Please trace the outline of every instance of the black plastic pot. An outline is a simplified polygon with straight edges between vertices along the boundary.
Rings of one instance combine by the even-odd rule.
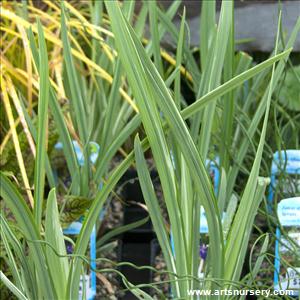
[[[125,262],[131,263],[137,266],[149,266],[151,261],[151,247],[149,242],[136,243],[132,242],[124,241],[120,244],[120,261]],[[135,285],[149,283],[150,273],[150,269],[144,269],[140,270],[128,265],[122,265],[119,269],[122,274],[126,277],[129,282]],[[136,298],[130,291],[126,291],[125,295],[121,298],[124,300],[135,300]],[[145,292],[149,293],[149,288],[142,288]],[[124,290],[127,287],[123,286]]]
[[[122,177],[119,182],[119,186],[123,186],[122,191],[123,196],[129,201],[133,201],[139,203],[144,203],[142,191],[139,183],[137,171],[134,169],[128,169],[127,171]],[[152,170],[151,172],[150,170],[150,174],[152,181],[156,179],[158,176],[158,174],[156,170]]]
[[[151,240],[155,237],[155,233],[154,233],[151,221],[150,222],[150,218],[149,221],[143,225],[139,227],[126,232],[123,235],[123,242],[144,243],[150,243]],[[124,210],[124,225],[130,224],[134,222],[142,219],[148,216],[148,213],[143,208],[136,206],[132,206],[130,207],[126,207]]]
[[[124,262],[128,262],[138,266],[147,266],[151,265],[151,241],[155,236],[150,218],[149,221],[140,227],[133,229],[124,233],[122,237],[122,249],[120,255],[120,260]],[[126,203],[124,207],[124,225],[127,225],[142,219],[148,216],[148,212],[142,207],[145,203],[138,179],[138,176],[136,170],[130,169],[125,174],[119,183],[122,188],[122,197]],[[150,270],[148,269],[139,270],[131,266],[123,265],[120,270],[132,284],[136,285],[149,283],[150,274]],[[122,299],[126,300],[137,299],[132,293],[128,291]],[[157,172],[152,170],[151,175],[152,179],[157,178]],[[144,291],[149,293],[150,289],[145,287]]]
[[[126,204],[124,207],[124,225],[127,225],[142,219],[148,216],[148,212],[142,207],[145,203],[139,182],[137,172],[133,169],[129,169],[125,174],[121,180],[119,184],[123,185],[122,192],[123,199],[125,200]],[[143,225],[137,228],[131,230],[123,234],[123,242],[149,243],[155,236],[152,224],[149,218],[149,221]],[[158,176],[156,171],[151,171],[151,177],[153,180]]]

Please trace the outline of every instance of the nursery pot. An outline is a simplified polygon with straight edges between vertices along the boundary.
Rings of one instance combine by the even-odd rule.
[[[124,175],[120,182],[120,185],[123,185],[122,194],[124,201],[125,199],[126,204],[124,207],[124,225],[127,225],[142,219],[148,216],[148,213],[145,208],[145,203],[138,179],[137,173],[135,169],[129,169]],[[153,239],[155,235],[150,218],[149,221],[141,226],[126,232],[123,236],[123,242],[149,243]],[[152,170],[151,175],[152,179],[153,178],[157,177],[157,172]]]

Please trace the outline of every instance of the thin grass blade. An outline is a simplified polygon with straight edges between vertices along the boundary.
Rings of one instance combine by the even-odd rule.
[[[34,179],[34,214],[37,226],[40,227],[41,223],[43,204],[44,199],[45,177],[45,173],[46,151],[47,148],[46,143],[46,130],[48,123],[48,112],[49,90],[50,83],[49,82],[49,77],[48,58],[46,45],[42,25],[38,19],[38,32],[40,53],[39,58],[39,67],[40,81],[39,94],[38,117],[37,139],[36,154],[35,166]]]

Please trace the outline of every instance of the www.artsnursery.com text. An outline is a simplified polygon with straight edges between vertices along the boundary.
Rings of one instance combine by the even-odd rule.
[[[248,289],[234,290],[230,289],[214,290],[202,290],[190,289],[192,290],[188,290],[188,295],[191,296],[263,296],[267,297],[274,296],[291,296],[295,294],[295,291],[289,290],[254,290]]]

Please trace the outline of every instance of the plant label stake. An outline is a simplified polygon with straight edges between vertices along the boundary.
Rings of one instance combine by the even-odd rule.
[[[274,153],[271,172],[271,184],[268,197],[268,207],[269,211],[273,211],[274,201],[274,191],[279,185],[280,180],[283,184],[282,194],[286,196],[290,195],[294,196],[291,198],[282,199],[278,204],[277,209],[277,213],[280,225],[276,229],[275,255],[274,268],[274,289],[278,291],[283,290],[287,290],[291,291],[291,296],[298,296],[300,288],[300,208],[300,197],[294,197],[295,195],[299,193],[300,184],[299,179],[286,181],[286,178],[280,179],[282,175],[289,175],[289,179],[300,174],[300,150],[289,150]],[[285,235],[283,237],[282,230]]]
[[[82,299],[93,300],[95,295],[96,295],[96,273],[92,270],[96,269],[96,230],[94,225],[90,238],[90,243],[89,247],[90,253],[90,261],[91,259],[90,265],[91,271],[90,269],[90,274],[88,275],[81,276],[80,280],[79,293],[79,299],[81,300]],[[79,235],[82,225],[81,220],[73,222],[72,222],[68,228],[63,231],[65,235],[71,236],[75,236]],[[85,295],[87,296],[85,298],[83,295],[83,291],[85,290],[86,291]]]
[[[219,163],[219,159],[217,156],[216,161],[217,162],[210,160],[206,160],[206,164],[209,168],[209,174],[213,183],[215,196],[216,195],[218,194],[219,183],[220,173],[218,168],[217,165]],[[201,207],[200,218],[200,234],[208,234],[208,227],[206,215],[203,207]]]

